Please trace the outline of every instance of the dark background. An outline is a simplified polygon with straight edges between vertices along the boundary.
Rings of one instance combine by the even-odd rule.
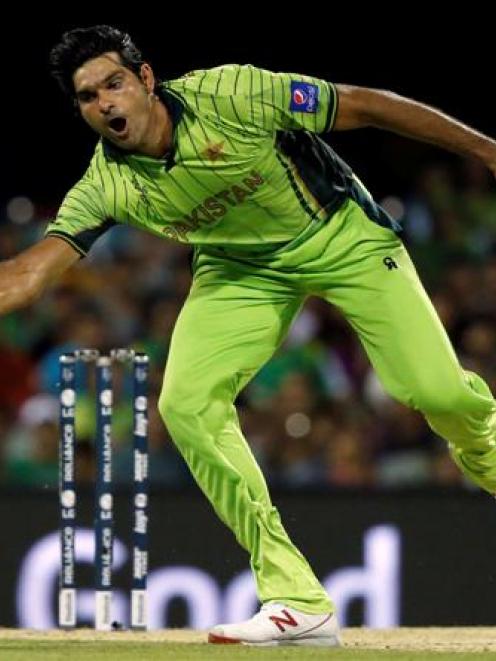
[[[275,494],[275,499],[290,536],[311,562],[317,576],[321,578],[345,566],[363,568],[363,534],[373,526],[393,525],[401,534],[399,578],[399,619],[402,626],[493,625],[496,537],[494,505],[489,498],[476,494],[446,492],[442,497],[439,493],[396,491],[388,494],[356,493]],[[161,567],[184,566],[197,567],[207,572],[222,586],[248,566],[247,557],[229,532],[214,515],[205,499],[200,494],[159,491],[152,495],[150,513],[150,571]],[[21,566],[31,545],[48,533],[57,531],[58,515],[55,493],[15,492],[0,492],[0,518],[7,531],[16,528],[16,534],[9,537],[9,543],[0,545],[0,564],[2,571],[0,590],[0,621],[4,627],[18,624],[15,613],[17,583]],[[130,495],[120,492],[115,501],[115,534],[126,543],[129,529]],[[78,524],[91,526],[93,495],[88,491],[78,495]],[[181,599],[169,610],[166,622],[169,627],[191,625]],[[347,625],[358,626],[363,624],[363,600],[358,598],[349,605],[348,613],[341,613]],[[91,588],[92,574],[89,566],[79,564],[76,569],[78,587]],[[129,591],[130,567],[123,567],[114,577],[116,586]]]
[[[94,137],[76,118],[48,72],[48,52],[66,29],[106,22],[128,31],[162,78],[171,78],[190,70],[231,62],[249,62],[266,68],[311,74],[336,82],[387,88],[437,106],[488,133],[494,131],[494,47],[489,5],[481,11],[472,2],[470,10],[443,12],[435,17],[417,4],[396,4],[386,11],[379,6],[366,13],[355,4],[341,7],[295,3],[291,8],[256,4],[208,5],[208,9],[162,3],[149,5],[115,3],[97,11],[79,7],[71,11],[44,5],[45,11],[10,8],[9,18],[2,24],[3,78],[2,122],[3,170],[0,203],[14,195],[28,195],[39,203],[59,203],[66,190],[80,177],[92,152]],[[387,138],[368,129],[330,138],[342,155],[347,158],[376,195],[402,194],[422,163],[449,158],[445,153],[393,136]]]

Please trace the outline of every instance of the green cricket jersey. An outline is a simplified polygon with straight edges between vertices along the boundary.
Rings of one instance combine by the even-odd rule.
[[[164,237],[199,246],[215,246],[227,249],[271,250],[293,240],[314,220],[330,216],[348,196],[361,196],[366,204],[373,205],[377,222],[390,226],[392,222],[371,200],[353,176],[348,166],[316,135],[332,129],[338,102],[335,85],[307,76],[270,72],[249,65],[227,65],[208,70],[194,71],[181,78],[161,84],[160,95],[174,121],[173,149],[162,159],[124,152],[103,139],[99,141],[88,169],[80,181],[67,194],[55,219],[49,223],[46,234],[63,238],[82,254],[86,254],[95,240],[116,223],[131,225]]]

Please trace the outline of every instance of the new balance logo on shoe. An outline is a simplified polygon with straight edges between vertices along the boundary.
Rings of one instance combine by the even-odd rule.
[[[286,625],[294,627],[298,626],[298,623],[286,609],[284,609],[280,612],[285,616],[284,618],[276,615],[269,616],[269,619],[278,627],[281,632],[286,632],[284,625]]]

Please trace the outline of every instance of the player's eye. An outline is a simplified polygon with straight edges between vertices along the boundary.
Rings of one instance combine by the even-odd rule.
[[[116,78],[118,79],[113,79],[110,81],[109,82],[107,86],[108,89],[118,89],[122,87],[122,79],[120,78]]]
[[[80,92],[78,93],[77,94],[77,98],[80,103],[88,103],[94,99],[96,95],[92,92]]]

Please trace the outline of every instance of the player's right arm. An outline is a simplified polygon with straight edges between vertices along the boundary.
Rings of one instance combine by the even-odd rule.
[[[59,238],[53,237],[47,237],[38,243],[11,259],[0,262],[0,314],[7,313],[34,302],[43,292],[45,288],[57,280],[64,271],[80,259],[80,255],[70,244]]]

